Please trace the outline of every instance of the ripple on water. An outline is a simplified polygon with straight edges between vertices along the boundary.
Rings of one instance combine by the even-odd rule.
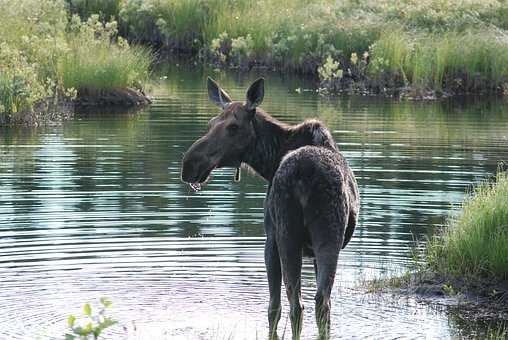
[[[232,183],[233,171],[229,169],[215,171],[213,179],[202,192],[195,194],[180,182],[180,162],[185,149],[206,130],[206,123],[217,111],[206,99],[203,84],[192,81],[193,74],[175,73],[166,87],[163,83],[156,91],[157,100],[148,110],[137,115],[90,115],[58,127],[37,130],[34,134],[0,135],[0,302],[0,339],[61,338],[65,331],[67,315],[79,313],[84,302],[97,303],[100,296],[108,296],[114,303],[109,314],[121,322],[107,331],[107,338],[128,339],[195,339],[228,338],[232,333],[235,339],[263,338],[266,334],[266,311],[268,292],[263,259],[263,201],[266,184],[252,176],[244,175],[240,183]],[[362,207],[360,223],[351,242],[340,257],[332,305],[333,334],[335,338],[367,339],[420,338],[450,338],[452,328],[445,311],[423,305],[413,299],[367,294],[356,286],[365,280],[403,270],[407,265],[413,238],[428,235],[432,228],[443,222],[451,203],[459,202],[470,183],[493,172],[499,159],[508,159],[505,144],[508,121],[503,104],[490,103],[488,116],[480,104],[442,106],[438,103],[426,104],[399,103],[371,98],[341,98],[326,100],[310,93],[295,95],[293,85],[273,77],[269,80],[264,108],[282,120],[296,122],[315,114],[327,123],[356,174],[362,197]],[[305,261],[303,271],[303,298],[305,306],[304,339],[315,338],[313,307],[315,285],[311,262]],[[244,86],[227,77],[222,81],[234,97],[243,98]],[[280,334],[287,325],[287,302],[283,299],[284,312],[279,327]]]

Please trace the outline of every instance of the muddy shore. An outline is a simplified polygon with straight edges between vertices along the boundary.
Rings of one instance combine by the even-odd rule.
[[[427,271],[417,271],[394,277],[385,278],[368,281],[365,285],[370,292],[388,293],[415,297],[427,303],[437,305],[444,305],[461,320],[487,324],[495,322],[508,324],[508,281],[498,280],[490,278],[479,278],[475,279],[447,276]]]

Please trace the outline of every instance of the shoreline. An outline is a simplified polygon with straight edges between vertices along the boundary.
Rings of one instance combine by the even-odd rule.
[[[77,110],[84,108],[103,108],[112,107],[138,110],[152,103],[151,98],[141,91],[131,88],[119,88],[97,91],[78,91],[77,97],[73,99],[65,98],[61,99],[49,98],[35,104],[33,110],[20,112],[14,114],[0,113],[0,128],[23,127],[35,127],[56,124],[72,119],[75,115]]]
[[[466,96],[485,97],[497,96],[501,98],[508,97],[508,83],[496,88],[483,88],[479,87],[472,90],[463,85],[459,79],[451,80],[445,83],[442,89],[435,89],[428,87],[421,87],[405,83],[400,77],[384,77],[377,79],[366,72],[367,64],[360,65],[362,61],[354,65],[345,59],[340,61],[340,65],[346,65],[348,72],[343,72],[342,77],[324,80],[320,79],[318,67],[312,71],[307,67],[296,68],[282,65],[267,58],[243,60],[239,63],[231,62],[221,62],[204,54],[196,54],[188,52],[161,47],[155,50],[158,56],[153,65],[160,66],[171,62],[194,67],[209,68],[213,70],[235,72],[242,75],[252,72],[261,73],[265,72],[279,74],[294,74],[302,78],[308,79],[315,87],[318,93],[323,96],[347,95],[374,96],[399,100],[420,101],[432,101],[458,98]]]
[[[461,317],[465,321],[489,323],[490,322],[500,322],[508,325],[508,281],[496,280],[489,278],[462,278],[444,275],[429,271],[420,270],[407,272],[401,275],[367,281],[363,285],[369,292],[378,293],[388,293],[405,296],[412,296],[432,305],[445,305]]]

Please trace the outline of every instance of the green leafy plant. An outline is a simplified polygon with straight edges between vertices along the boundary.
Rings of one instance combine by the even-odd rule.
[[[103,330],[116,324],[118,322],[105,315],[106,309],[110,308],[112,304],[108,298],[102,297],[100,300],[101,306],[98,310],[98,312],[94,314],[91,306],[87,302],[83,307],[84,316],[78,321],[75,315],[70,315],[67,320],[67,323],[70,330],[66,335],[66,340],[77,339],[98,339]]]

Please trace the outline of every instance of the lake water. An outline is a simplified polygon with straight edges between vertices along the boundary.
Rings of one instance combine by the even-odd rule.
[[[109,339],[264,339],[267,333],[266,311],[268,291],[263,258],[263,201],[266,185],[260,178],[244,173],[240,183],[233,182],[233,169],[215,170],[212,181],[198,194],[179,181],[182,154],[206,129],[206,122],[219,112],[206,98],[205,77],[210,73],[238,100],[255,76],[242,77],[198,71],[171,69],[154,86],[155,103],[140,113],[91,112],[58,126],[32,130],[0,131],[0,339],[63,339],[68,314],[80,314],[85,301],[96,307],[100,297],[107,296],[114,302],[108,314],[120,322],[103,334]],[[442,225],[450,210],[461,201],[469,185],[494,174],[500,160],[508,160],[508,104],[501,99],[417,103],[370,97],[321,98],[310,87],[311,81],[267,75],[264,109],[281,120],[294,123],[316,116],[326,123],[357,176],[362,202],[360,222],[351,242],[340,255],[332,306],[332,338],[356,339],[449,338],[465,333],[460,323],[443,307],[429,306],[411,298],[367,294],[359,285],[367,279],[399,273],[410,265],[413,241],[430,234]],[[304,322],[302,339],[314,339],[317,332],[314,323],[313,297],[315,288],[311,262],[305,261],[303,271]],[[279,334],[289,338],[288,308],[284,298]]]

